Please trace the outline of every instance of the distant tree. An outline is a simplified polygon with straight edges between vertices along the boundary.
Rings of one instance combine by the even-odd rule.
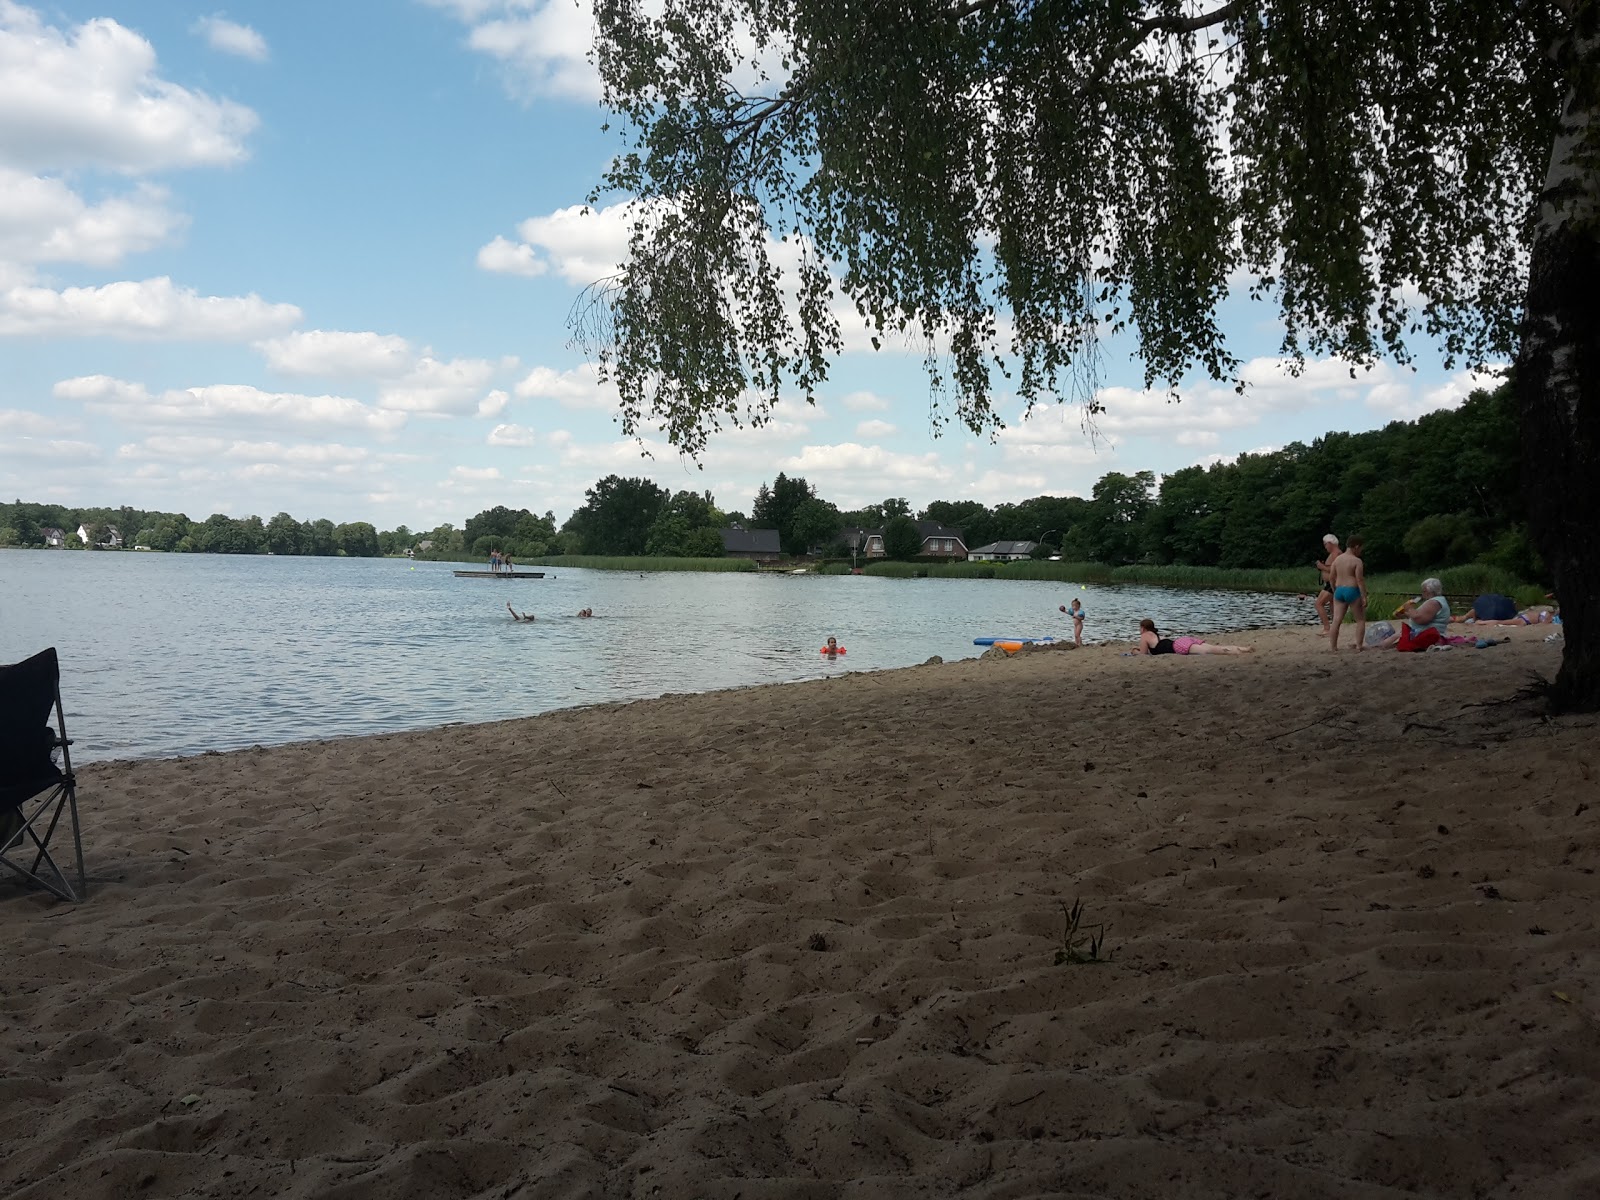
[[[1096,559],[1107,563],[1121,563],[1135,560],[1142,553],[1143,520],[1152,506],[1155,481],[1154,472],[1142,471],[1131,475],[1115,472],[1108,473],[1094,485],[1092,514],[1096,525],[1094,533]]]
[[[302,553],[303,533],[300,523],[287,512],[279,512],[266,525],[264,545],[266,550],[275,555],[296,555]]]
[[[464,530],[464,538],[468,544],[476,547],[481,539],[486,536],[498,540],[496,544],[509,542],[514,536],[519,522],[533,515],[526,508],[514,510],[503,506],[496,506],[467,519]]]
[[[910,517],[903,515],[892,516],[885,525],[883,534],[885,554],[889,558],[899,560],[908,560],[918,555],[922,548],[922,537],[915,523]]]
[[[182,545],[189,537],[191,523],[185,514],[173,514],[160,516],[152,526],[152,533],[143,536],[144,542],[154,550],[173,552],[193,548],[193,542],[187,548]]]
[[[645,553],[651,527],[669,497],[666,491],[647,479],[609,475],[586,490],[586,503],[573,513],[563,528],[577,539],[580,553],[603,555],[641,555]]]
[[[246,528],[240,521],[221,513],[215,513],[191,530],[190,536],[194,549],[203,553],[226,554],[255,554],[257,547],[253,543]]]
[[[723,549],[720,531],[724,521],[723,514],[717,509],[709,492],[697,493],[685,490],[674,494],[663,507],[652,526],[647,542],[646,552],[652,556],[691,557],[722,556]]]
[[[899,516],[910,516],[913,510],[906,497],[886,498],[879,507],[883,515],[883,519],[887,521]]]
[[[793,516],[791,529],[792,544],[800,548],[796,553],[805,554],[818,547],[826,546],[834,540],[840,532],[841,522],[839,511],[832,503],[813,497],[803,502]]]
[[[815,490],[802,476],[790,478],[780,471],[770,487],[764,483],[760,486],[752,507],[752,523],[754,527],[775,529],[779,534],[780,545],[785,553],[792,556],[804,554],[807,546],[796,536],[795,519],[802,506],[815,497]]]
[[[374,526],[366,522],[352,522],[338,525],[335,530],[335,539],[339,550],[347,556],[354,557],[377,557],[380,552],[378,534]]]
[[[335,525],[329,520],[324,518],[306,522],[302,529],[303,553],[315,556],[332,556],[337,553],[338,545]]]
[[[1470,519],[1463,514],[1432,514],[1413,524],[1403,537],[1402,544],[1411,566],[1420,569],[1431,569],[1473,560],[1477,555],[1481,546],[1472,531]]]
[[[416,537],[405,524],[401,524],[391,531],[381,531],[378,536],[381,553],[387,556],[405,554],[415,543]]]
[[[542,557],[549,553],[556,536],[553,513],[547,513],[541,516],[528,512],[517,521],[506,544],[510,552],[519,557],[530,558]]]

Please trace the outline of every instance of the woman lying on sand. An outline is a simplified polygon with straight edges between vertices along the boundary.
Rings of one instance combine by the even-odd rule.
[[[1153,620],[1146,618],[1140,622],[1141,633],[1138,652],[1147,655],[1174,654],[1184,655],[1201,654],[1237,654],[1253,652],[1253,647],[1208,643],[1196,637],[1161,638]]]

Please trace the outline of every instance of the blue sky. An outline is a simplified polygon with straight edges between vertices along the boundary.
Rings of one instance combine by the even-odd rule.
[[[1293,379],[1272,358],[1280,332],[1270,312],[1235,300],[1226,311],[1233,350],[1247,362],[1248,393],[1195,379],[1178,405],[1142,390],[1140,366],[1111,346],[1102,373],[1107,411],[1091,441],[1075,407],[1048,407],[1024,422],[1003,402],[1010,426],[992,442],[951,427],[933,438],[920,353],[849,343],[816,407],[786,401],[766,429],[722,434],[695,467],[651,436],[652,459],[617,432],[613,399],[569,341],[566,318],[579,289],[618,262],[626,237],[620,197],[587,216],[579,208],[620,141],[606,132],[588,48],[588,5],[567,0],[277,0],[222,9],[152,0],[35,6],[0,0],[0,494],[15,499],[269,517],[275,513],[427,529],[498,504],[567,516],[603,474],[648,475],[667,488],[710,489],[723,508],[747,510],[757,487],[780,471],[803,475],[842,508],[893,497],[1008,502],[1040,494],[1085,495],[1106,471],[1171,470],[1341,430],[1363,430],[1461,401],[1471,381],[1421,356],[1415,371],[1382,365],[1352,381],[1341,363],[1315,362]]]

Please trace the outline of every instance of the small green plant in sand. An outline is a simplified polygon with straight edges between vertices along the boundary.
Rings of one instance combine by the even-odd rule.
[[[1070,908],[1061,901],[1065,925],[1061,948],[1055,953],[1055,965],[1110,962],[1116,953],[1115,949],[1105,950],[1105,937],[1107,927],[1103,924],[1091,926],[1082,925],[1084,909],[1080,899],[1075,899]]]

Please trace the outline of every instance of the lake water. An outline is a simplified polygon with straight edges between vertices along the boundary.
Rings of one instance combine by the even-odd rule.
[[[1165,631],[1198,633],[1311,619],[1307,603],[1283,595],[997,580],[902,580],[857,576],[601,572],[555,568],[541,580],[457,580],[450,564],[389,560],[0,550],[0,662],[13,662],[52,644],[60,650],[69,734],[77,760],[163,756],[516,717],[566,707],[912,665],[938,654],[947,660],[981,654],[971,639],[983,635],[1068,636],[1072,628],[1056,607],[1077,594],[1089,614],[1085,640],[1130,641],[1147,614]],[[848,652],[834,662],[817,653],[830,632]],[[539,614],[533,625],[512,622],[506,601]],[[570,615],[592,606],[593,620]]]

